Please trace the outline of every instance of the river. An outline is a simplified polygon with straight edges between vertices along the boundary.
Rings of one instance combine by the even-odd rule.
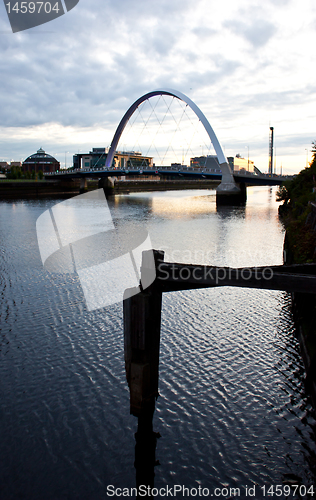
[[[4,201],[0,203],[1,293],[1,350],[0,354],[1,438],[0,498],[35,500],[100,500],[108,497],[110,484],[115,488],[132,488],[136,485],[134,465],[136,418],[129,414],[129,392],[125,378],[122,312],[122,303],[91,311],[86,309],[79,280],[72,276],[52,276],[43,268],[38,248],[35,226],[38,217],[61,200]],[[188,498],[196,497],[194,488],[207,488],[211,494],[218,487],[228,499],[229,488],[240,487],[240,497],[247,497],[246,488],[256,485],[256,499],[271,485],[285,485],[290,481],[309,487],[315,480],[315,421],[310,399],[304,387],[304,369],[291,313],[289,293],[284,292],[225,287],[163,294],[159,392],[154,419],[154,430],[162,436],[157,442],[156,457],[160,463],[155,469],[155,487],[183,485],[191,489]],[[164,250],[166,261],[238,267],[282,265],[284,231],[278,217],[274,188],[248,188],[248,199],[245,207],[216,207],[214,190],[143,193],[117,196],[108,200],[113,221],[122,231],[131,232],[141,226],[147,228],[154,248]]]

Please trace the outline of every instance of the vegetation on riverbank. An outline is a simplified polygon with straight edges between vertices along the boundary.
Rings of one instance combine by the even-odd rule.
[[[21,168],[22,167],[16,167],[12,166],[10,171],[6,175],[7,179],[16,180],[24,179],[25,180],[38,180],[36,179],[42,180],[43,178],[43,173],[41,169],[38,173],[28,171],[24,173]]]
[[[288,264],[294,263],[298,264],[316,262],[316,233],[312,228],[311,220],[312,204],[316,202],[316,142],[313,142],[313,158],[310,166],[301,171],[293,180],[285,182],[279,189],[277,193],[277,201],[283,201],[283,205],[280,205],[279,212],[286,229],[286,235],[285,246],[288,251],[290,260]]]
[[[314,142],[312,150],[313,156],[310,166],[301,171],[292,181],[287,181],[279,189],[277,193],[277,200],[284,203],[278,209],[286,230],[284,246],[285,254],[285,264],[299,264],[316,262],[316,142]],[[305,293],[293,293],[292,298],[293,313],[306,371],[306,377],[305,381],[311,395],[314,407],[316,410],[316,337],[315,333],[316,311],[316,295]]]

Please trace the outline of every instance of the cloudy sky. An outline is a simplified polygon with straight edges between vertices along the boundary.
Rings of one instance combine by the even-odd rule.
[[[1,85],[0,90],[0,160],[22,160],[42,147],[69,167],[73,153],[89,151],[93,147],[109,146],[118,123],[129,106],[141,95],[157,88],[172,88],[183,92],[197,104],[209,120],[227,156],[248,155],[263,172],[268,170],[269,125],[275,128],[276,172],[292,173],[304,168],[311,157],[311,142],[316,140],[315,120],[316,108],[315,60],[316,56],[316,4],[313,0],[182,0],[80,0],[77,6],[66,14],[48,23],[22,32],[12,33],[4,3],[0,4]],[[127,148],[135,146],[124,136],[121,143]],[[206,153],[201,139],[196,154]],[[184,148],[179,139],[174,149]],[[138,148],[146,148],[138,137]],[[188,117],[184,129],[190,129]]]

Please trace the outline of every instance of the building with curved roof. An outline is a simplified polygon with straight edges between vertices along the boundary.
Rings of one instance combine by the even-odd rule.
[[[22,164],[22,170],[24,173],[28,172],[32,173],[33,172],[37,173],[41,170],[45,175],[45,173],[58,171],[60,168],[60,164],[57,159],[47,153],[41,148],[35,153],[31,155],[27,158],[26,158]]]

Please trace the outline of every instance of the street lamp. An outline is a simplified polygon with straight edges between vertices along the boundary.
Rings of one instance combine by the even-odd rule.
[[[305,148],[306,154],[306,169],[308,166],[308,149]]]
[[[65,170],[67,168],[66,165],[66,154],[70,152],[66,152],[65,150]]]

